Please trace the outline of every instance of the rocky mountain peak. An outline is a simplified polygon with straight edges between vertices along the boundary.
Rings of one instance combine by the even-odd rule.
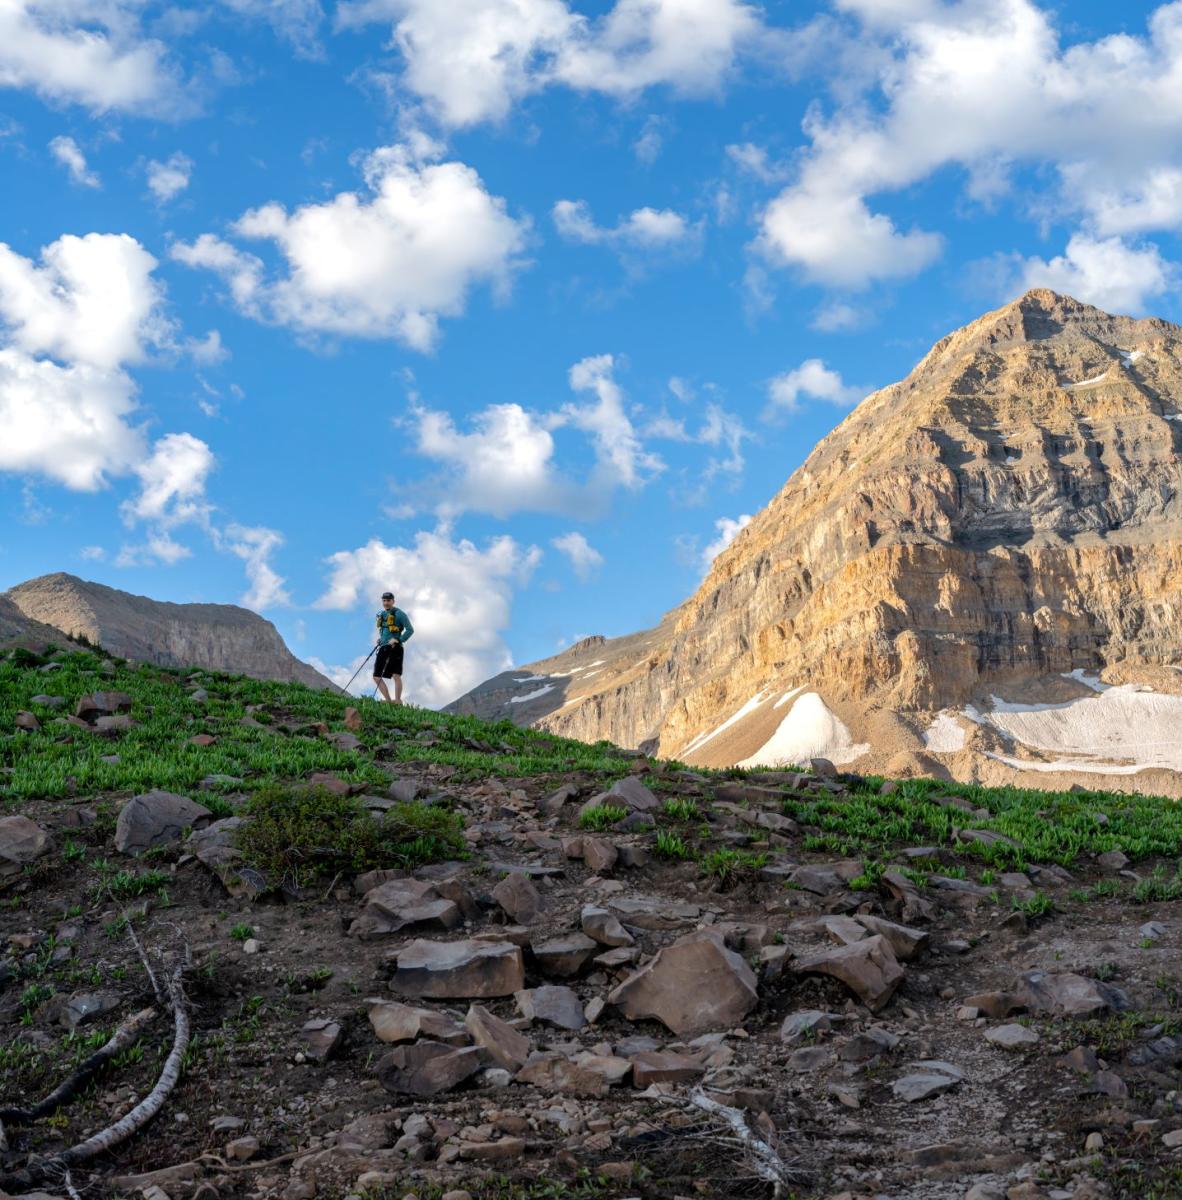
[[[1182,630],[1177,580],[1182,577],[1182,328],[1163,321],[1114,315],[1046,289],[1035,289],[941,339],[904,379],[868,396],[815,450],[713,565],[697,591],[655,630],[556,657],[484,685],[456,707],[521,720],[591,740],[603,737],[712,765],[798,761],[807,750],[884,773],[946,770],[976,780],[1055,768],[1037,757],[1029,769],[990,717],[996,698],[1071,701],[1096,696],[1079,678],[1106,672],[1181,696]],[[1149,748],[1100,764],[1157,791],[1182,792],[1182,765]],[[934,759],[929,726],[942,711],[968,714],[936,741],[963,759]],[[1073,783],[1088,755],[1061,754]],[[529,679],[529,704],[514,694],[519,680]],[[1127,734],[1110,733],[1109,750]]]

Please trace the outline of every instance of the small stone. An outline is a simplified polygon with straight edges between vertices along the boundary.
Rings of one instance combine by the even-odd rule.
[[[136,856],[151,848],[179,841],[186,829],[200,829],[212,819],[211,810],[185,797],[157,789],[131,798],[121,809],[117,819],[114,843],[118,852]]]
[[[428,1097],[450,1089],[479,1070],[483,1053],[478,1047],[456,1048],[438,1042],[420,1041],[412,1045],[398,1046],[378,1061],[376,1070],[379,1081],[386,1090],[396,1094],[407,1094]]]
[[[261,952],[263,944],[259,939],[251,937],[243,942],[242,948],[245,955],[255,955]]]
[[[846,1019],[842,1015],[813,1010],[808,1010],[791,1014],[786,1017],[781,1027],[780,1036],[782,1042],[790,1046],[803,1038],[830,1032],[836,1024],[842,1023]]]
[[[572,933],[531,944],[531,950],[539,968],[547,973],[561,977],[576,976],[599,949],[599,944],[582,933]]]
[[[348,706],[344,710],[343,723],[347,730],[356,734],[362,733],[363,723],[360,712],[354,707]]]
[[[630,946],[634,944],[633,938],[614,915],[605,909],[589,905],[583,908],[581,915],[581,927],[583,932],[600,944],[612,947]]]
[[[991,1043],[1005,1049],[1017,1049],[1037,1045],[1040,1040],[1039,1035],[1034,1030],[1019,1024],[1008,1024],[989,1029],[985,1034],[985,1038]]]
[[[514,994],[519,1009],[526,1020],[543,1022],[562,1028],[574,1031],[583,1028],[587,1021],[583,1007],[574,991],[568,987],[557,985],[548,985],[520,991]]]
[[[492,896],[513,923],[527,925],[536,919],[542,909],[542,899],[537,889],[525,874],[516,873],[507,876],[499,882],[492,891]]]
[[[602,874],[610,870],[615,866],[619,856],[618,848],[611,842],[600,838],[584,837],[583,842],[583,858],[588,869],[597,874]]]
[[[511,995],[524,986],[524,964],[520,948],[507,942],[482,942],[473,940],[445,943],[417,940],[405,947],[397,956],[397,968],[392,984],[394,990],[403,994],[439,998],[484,998]]]
[[[225,1154],[227,1158],[244,1162],[253,1158],[259,1153],[260,1145],[259,1140],[252,1136],[243,1136],[228,1143],[225,1148]]]
[[[1101,1133],[1094,1131],[1088,1134],[1084,1144],[1085,1152],[1090,1153],[1100,1153],[1104,1148],[1104,1139]]]
[[[848,987],[875,1013],[885,1006],[905,977],[889,942],[881,935],[875,935],[850,945],[833,948],[794,962],[793,969],[799,973],[820,973],[830,975],[838,979]]]
[[[1161,922],[1155,921],[1145,922],[1139,929],[1138,934],[1142,939],[1153,940],[1158,940],[1166,935],[1166,928]]]
[[[678,1083],[691,1081],[703,1073],[704,1067],[697,1058],[671,1052],[649,1051],[634,1055],[631,1059],[634,1086],[642,1090],[654,1083]]]
[[[1172,1149],[1182,1146],[1182,1128],[1165,1133],[1161,1140],[1163,1145]]]
[[[324,1062],[334,1053],[342,1039],[342,1028],[337,1022],[326,1019],[313,1019],[304,1024],[302,1031],[305,1042],[305,1054],[310,1060]]]

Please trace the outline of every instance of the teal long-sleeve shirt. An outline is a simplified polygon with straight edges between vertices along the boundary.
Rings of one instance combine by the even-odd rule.
[[[395,641],[404,643],[410,639],[414,631],[413,626],[404,612],[395,606],[388,612],[384,610],[378,613],[376,621],[377,625],[379,645],[385,645]]]

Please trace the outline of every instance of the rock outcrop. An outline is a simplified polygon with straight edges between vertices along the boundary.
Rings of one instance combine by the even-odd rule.
[[[1151,733],[1182,714],[1182,499],[1182,329],[1160,320],[1115,317],[1051,291],[1036,290],[939,341],[905,379],[870,396],[819,445],[774,498],[718,557],[698,591],[652,631],[586,645],[488,681],[451,706],[456,711],[503,717],[591,741],[603,737],[706,765],[779,765],[819,757],[893,775],[944,774],[998,784],[1024,775],[1050,788],[1079,780],[1179,794],[1182,749]],[[1053,722],[1014,704],[1067,707]]]
[[[301,682],[313,687],[332,687],[331,682],[309,665],[294,657],[271,622],[242,607],[217,604],[174,604],[138,596],[58,572],[22,583],[0,595],[0,642],[30,639],[45,641],[60,637],[83,638],[115,655],[170,667],[195,667],[239,673],[261,679]]]

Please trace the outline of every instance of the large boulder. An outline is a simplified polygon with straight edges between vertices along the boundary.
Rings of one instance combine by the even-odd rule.
[[[50,845],[50,837],[41,827],[27,817],[15,815],[0,818],[0,877],[18,874],[25,865],[34,861],[46,852]]]
[[[756,978],[747,963],[738,955],[727,949],[719,935],[705,931],[687,936],[658,952],[654,959],[611,992],[607,1000],[631,1019],[655,1018],[680,1037],[689,1037],[736,1025],[757,1005],[758,997]]]
[[[391,989],[401,994],[437,998],[480,998],[508,996],[524,987],[524,967],[521,949],[509,942],[487,942],[467,940],[446,943],[420,939],[412,942],[399,952]]]
[[[185,830],[203,827],[212,817],[210,810],[186,797],[160,790],[155,790],[134,797],[125,804],[118,816],[115,834],[115,847],[119,852],[131,855],[138,855],[151,848],[180,840]]]
[[[1015,1012],[1025,1012],[1063,1017],[1086,1017],[1125,1010],[1129,1005],[1128,997],[1122,990],[1104,982],[1069,972],[1048,972],[1037,970],[1020,975],[1007,991],[984,993],[967,997],[964,1005],[977,1008],[985,1015],[994,1019],[1001,1019]]]
[[[429,1097],[451,1089],[480,1069],[484,1053],[477,1047],[457,1048],[442,1043],[421,1041],[411,1045],[400,1045],[380,1059],[376,1068],[378,1080],[385,1089],[392,1093]]]
[[[361,914],[352,924],[349,934],[365,940],[397,933],[405,929],[435,930],[448,931],[462,923],[463,917],[457,903],[441,896],[433,882],[405,878],[388,881],[366,892]]]
[[[848,945],[831,948],[799,960],[793,964],[795,971],[804,974],[815,973],[829,975],[841,981],[873,1012],[885,1006],[903,980],[905,973],[898,963],[890,944],[884,936],[877,934]]]

